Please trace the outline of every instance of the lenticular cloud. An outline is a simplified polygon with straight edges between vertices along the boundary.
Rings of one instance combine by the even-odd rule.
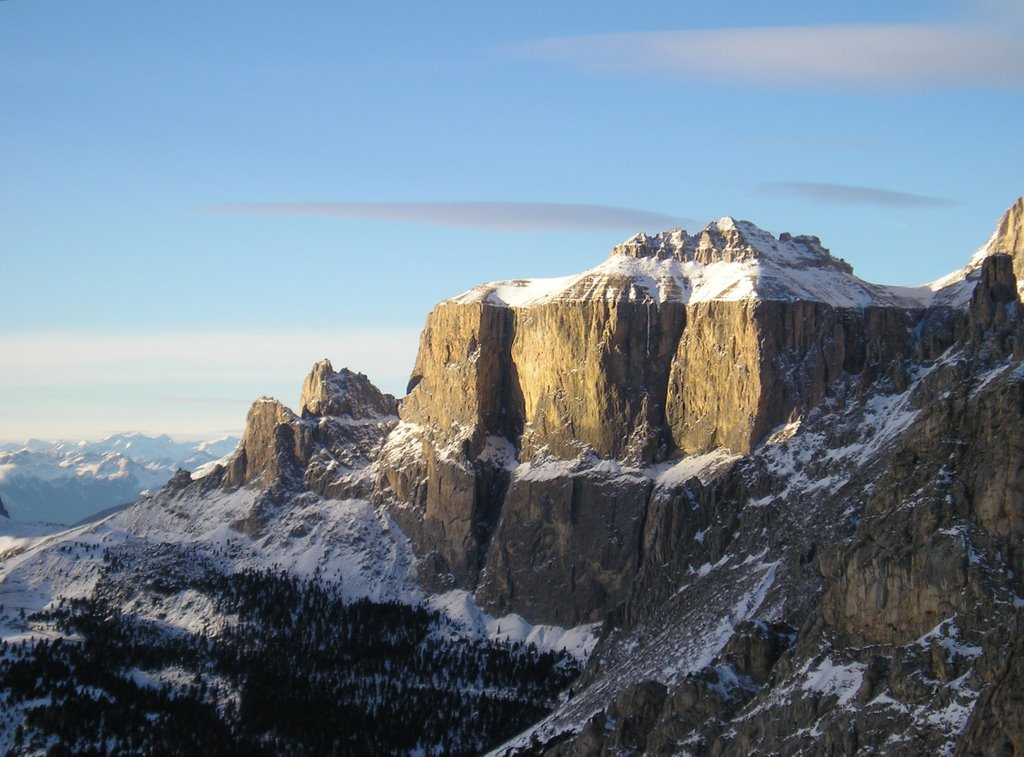
[[[445,226],[461,228],[508,231],[648,230],[653,231],[687,223],[687,219],[656,212],[607,205],[519,202],[331,202],[305,203],[248,203],[215,205],[205,208],[205,212],[220,215],[272,215],[333,217],[349,219],[376,220]]]

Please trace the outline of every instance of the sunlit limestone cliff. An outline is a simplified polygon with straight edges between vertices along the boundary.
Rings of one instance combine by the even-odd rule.
[[[398,521],[429,560],[427,579],[472,589],[489,605],[568,624],[600,618],[626,598],[639,565],[643,521],[658,475],[652,467],[698,454],[748,454],[776,427],[798,418],[823,400],[831,384],[851,375],[870,382],[919,349],[912,333],[922,322],[932,291],[881,287],[861,281],[813,237],[772,236],[747,222],[723,218],[693,237],[679,230],[652,236],[638,235],[615,248],[605,263],[577,277],[487,284],[439,305],[428,318],[399,426],[386,445],[382,467]]]

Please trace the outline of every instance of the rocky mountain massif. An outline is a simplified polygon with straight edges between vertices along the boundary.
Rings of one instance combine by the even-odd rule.
[[[1019,277],[1024,271],[1024,200],[1018,200],[964,269],[923,288],[866,284],[811,236],[771,235],[744,221],[723,218],[692,237],[681,230],[631,238],[598,267],[574,277],[487,284],[437,306],[427,320],[406,398],[396,403],[361,376],[320,362],[306,381],[298,414],[267,398],[252,406],[243,441],[232,457],[199,478],[179,473],[163,491],[111,519],[48,542],[26,542],[13,549],[0,568],[11,633],[31,635],[70,627],[53,610],[76,596],[145,623],[154,634],[180,629],[215,640],[236,621],[208,579],[177,575],[170,587],[132,579],[124,564],[148,565],[155,549],[197,550],[214,573],[267,569],[329,587],[343,600],[400,601],[440,610],[449,637],[498,643],[515,639],[589,658],[582,673],[556,703],[542,699],[543,686],[521,696],[522,711],[551,713],[496,750],[503,754],[1013,754],[1024,750],[1021,647],[1024,643],[1024,438],[1024,339]],[[246,685],[223,675],[211,715],[257,743],[287,745],[287,733],[252,734],[230,719],[223,697],[246,703]],[[165,683],[175,676],[166,666],[145,674]],[[16,605],[39,611],[23,621],[11,614]],[[19,699],[24,721],[44,733]]]

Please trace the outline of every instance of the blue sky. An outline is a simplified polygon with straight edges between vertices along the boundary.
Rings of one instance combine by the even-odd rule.
[[[129,429],[198,437],[241,428],[249,401],[265,393],[294,404],[305,372],[321,356],[364,373],[400,395],[413,362],[418,331],[433,304],[489,279],[566,275],[589,268],[631,233],[680,225],[693,230],[724,214],[747,219],[774,232],[814,233],[863,278],[884,283],[923,283],[958,268],[987,237],[1001,212],[1024,190],[1018,135],[1024,115],[1024,17],[1016,2],[651,2],[637,8],[620,3],[551,3],[221,2],[136,3],[0,1],[0,250],[4,272],[0,316],[0,439],[96,436]]]

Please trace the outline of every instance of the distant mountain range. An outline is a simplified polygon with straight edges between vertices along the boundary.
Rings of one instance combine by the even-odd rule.
[[[226,437],[210,441],[177,442],[166,435],[150,436],[139,433],[123,433],[109,436],[99,441],[44,441],[31,439],[23,444],[11,443],[0,445],[0,502],[10,519],[25,522],[44,522],[70,525],[87,518],[102,510],[132,503],[143,493],[163,486],[179,468],[194,471],[229,454],[238,444],[238,438]]]

